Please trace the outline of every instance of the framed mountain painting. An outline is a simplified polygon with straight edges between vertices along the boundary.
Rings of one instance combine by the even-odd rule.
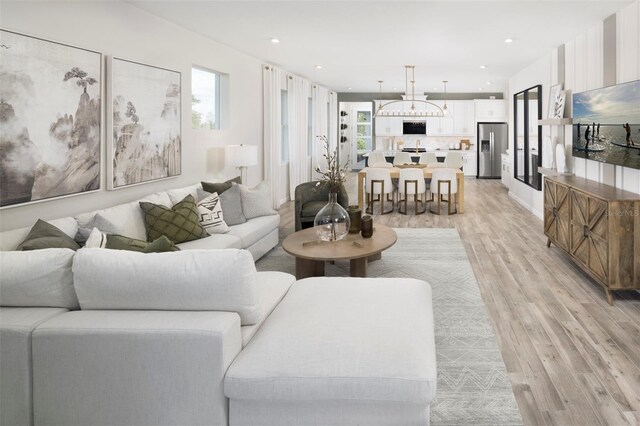
[[[109,126],[107,180],[109,189],[116,189],[181,175],[181,76],[179,72],[117,58],[108,58],[108,68],[111,76],[108,87],[109,97]]]
[[[65,196],[81,194],[100,189],[100,165],[102,125],[102,55],[97,52],[28,36],[0,29],[0,207],[8,207]]]

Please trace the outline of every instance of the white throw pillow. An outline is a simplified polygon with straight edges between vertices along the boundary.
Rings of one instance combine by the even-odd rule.
[[[181,188],[173,189],[166,192],[172,204],[172,206],[183,200],[186,196],[191,195],[197,200],[197,191],[202,189],[201,182],[196,184]]]
[[[10,251],[0,252],[0,306],[36,307],[59,307],[71,309],[75,309],[79,307],[73,282],[72,263],[75,254],[74,250],[63,248],[52,248],[29,251]]]
[[[88,236],[91,230],[95,227],[108,234],[113,234],[120,235],[140,240],[146,241],[147,239],[144,213],[140,207],[139,202],[144,201],[169,207],[173,206],[166,192],[158,192],[133,202],[118,205],[91,213],[87,213],[76,216],[81,232]]]
[[[223,212],[219,197],[217,193],[213,193],[197,203],[200,225],[202,225],[207,232],[211,235],[216,234],[222,234],[229,231],[229,226],[224,222]]]
[[[83,248],[76,253],[73,264],[74,282],[81,309],[98,310],[176,310],[199,311],[223,311],[238,312],[242,325],[256,324],[260,319],[260,310],[257,275],[251,252],[244,250],[231,249],[215,250],[189,250],[174,252],[146,254],[119,250],[104,250]]]
[[[277,214],[277,212],[272,208],[271,197],[271,189],[268,181],[263,181],[251,190],[246,185],[240,185],[241,200],[243,215],[248,219],[252,219],[258,217]]]
[[[93,229],[86,240],[85,247],[88,248],[105,248],[107,240],[107,235],[99,230],[98,228],[93,228]]]

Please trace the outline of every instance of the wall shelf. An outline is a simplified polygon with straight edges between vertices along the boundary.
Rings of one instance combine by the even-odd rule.
[[[573,119],[571,118],[549,118],[545,119],[542,119],[538,120],[538,125],[549,125],[554,126],[572,125],[573,123]]]

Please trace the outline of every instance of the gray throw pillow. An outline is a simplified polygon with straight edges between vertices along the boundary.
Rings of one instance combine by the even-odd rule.
[[[24,251],[54,248],[67,248],[73,250],[78,250],[80,247],[74,240],[57,227],[45,221],[38,219],[36,223],[29,232],[26,238],[16,249],[16,251]]]
[[[240,188],[243,213],[246,219],[252,219],[258,217],[278,214],[271,206],[271,189],[268,181],[263,181],[251,190],[247,186],[241,185],[236,185]]]
[[[221,194],[219,196],[220,203],[222,207],[224,220],[229,226],[241,224],[247,221],[243,213],[241,199],[240,187],[237,185],[233,185],[232,187]]]

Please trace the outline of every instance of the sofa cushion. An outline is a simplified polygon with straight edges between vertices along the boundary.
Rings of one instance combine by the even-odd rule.
[[[20,243],[25,240],[32,227],[24,227],[0,233],[0,251],[15,250]],[[47,223],[51,224],[65,233],[69,237],[74,238],[78,230],[78,225],[76,221],[73,217],[65,217],[60,219],[50,220],[46,220]]]
[[[242,247],[246,248],[251,246],[277,228],[280,222],[280,216],[277,214],[274,215],[258,217],[250,220],[242,224],[230,227],[229,234],[239,237],[242,242]]]
[[[38,219],[35,225],[32,227],[24,241],[19,244],[16,250],[23,251],[44,249],[51,248],[67,248],[72,250],[76,250],[80,248],[73,238],[67,235],[61,230],[53,225],[40,219]]]
[[[75,251],[63,248],[52,248],[32,251],[12,251],[0,252],[0,305],[5,306],[34,307],[59,307],[71,309],[78,309],[78,302],[74,288],[72,269],[72,263]]]
[[[140,207],[139,202],[142,201],[162,205],[170,208],[172,204],[166,192],[160,192],[152,194],[137,201],[118,205],[105,209],[78,215],[76,219],[80,232],[88,236],[92,229],[96,227],[105,233],[125,236],[141,240],[147,240],[147,235],[144,218],[144,213]]]
[[[230,230],[224,219],[223,210],[217,193],[213,193],[197,203],[197,208],[198,210],[200,223],[209,235],[226,233]]]
[[[33,334],[33,379],[34,425],[85,426],[227,425],[227,401],[222,391],[222,380],[227,367],[241,349],[240,320],[237,314],[228,312],[128,311],[74,311],[51,319],[36,329]]]
[[[250,219],[263,216],[278,214],[271,206],[271,188],[268,181],[262,181],[255,187],[251,189],[244,185],[239,185],[241,194],[241,199],[243,214],[246,219]]]
[[[260,318],[260,309],[255,266],[251,254],[244,250],[229,249],[223,250],[190,250],[168,253],[156,253],[146,254],[114,250],[86,249],[78,250],[73,265],[75,286],[82,309],[99,310],[123,309],[152,310],[202,310],[238,312],[243,325],[256,323]]]
[[[156,204],[147,202],[140,202],[140,206],[145,214],[145,223],[147,231],[147,241],[153,241],[163,235],[175,243],[187,242],[208,236],[207,231],[200,225],[198,209],[193,196],[189,195],[171,208]]]
[[[202,188],[205,191],[211,193],[215,192],[221,195],[223,193],[232,187],[233,183],[241,184],[241,176],[236,177],[228,180],[224,182],[201,182]]]
[[[429,405],[436,394],[436,362],[430,285],[422,281],[413,279],[357,278],[320,278],[297,280],[283,300],[266,320],[248,345],[233,362],[225,377],[225,395],[233,400],[338,400],[389,401]]]
[[[50,308],[2,307],[0,311],[0,362],[0,407],[0,425],[32,425],[32,387],[31,383],[32,373],[32,367],[31,338],[33,330],[42,323],[55,316],[68,312],[63,308]]]
[[[296,280],[293,275],[281,272],[269,271],[258,272],[258,286],[261,311],[261,317],[257,324],[244,326],[241,328],[243,347],[248,343],[258,330],[266,318],[267,318],[288,292],[290,287]]]
[[[170,200],[172,205],[176,204],[182,200],[188,195],[192,195],[196,201],[199,197],[197,196],[198,190],[202,188],[201,184],[200,183],[192,185],[186,187],[174,189],[165,192]]]
[[[242,207],[240,189],[238,185],[235,185],[220,195],[220,201],[225,219],[225,221],[229,226],[245,223],[247,220],[243,214]]]
[[[239,237],[228,234],[218,234],[200,239],[178,244],[176,246],[182,250],[216,249],[226,249],[228,248],[239,249],[243,248],[241,239]]]

